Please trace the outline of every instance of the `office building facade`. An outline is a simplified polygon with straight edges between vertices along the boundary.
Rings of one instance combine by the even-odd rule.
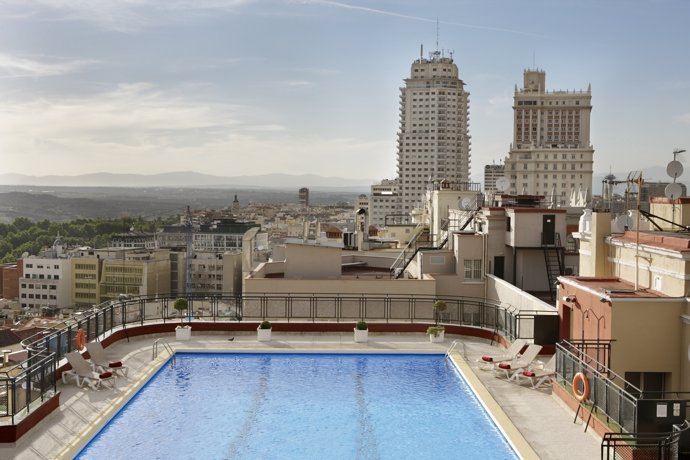
[[[525,70],[523,88],[515,88],[514,101],[514,136],[505,165],[505,174],[510,180],[509,194],[542,195],[556,204],[565,204],[573,191],[581,191],[591,195],[592,188],[593,148],[590,142],[591,89],[574,91],[546,91],[545,72],[541,70]]]

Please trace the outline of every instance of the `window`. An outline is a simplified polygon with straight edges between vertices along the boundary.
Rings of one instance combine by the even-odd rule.
[[[482,262],[481,259],[465,259],[464,262],[464,279],[467,281],[477,281],[481,280],[482,276],[481,270],[482,266]]]

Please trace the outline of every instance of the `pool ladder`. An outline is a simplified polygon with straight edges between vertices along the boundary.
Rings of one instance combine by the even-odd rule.
[[[165,340],[160,338],[153,341],[152,354],[152,360],[156,359],[158,355],[158,346],[160,342],[165,350],[171,355],[172,359],[172,367],[175,368],[175,354],[174,350],[170,344]]]
[[[445,355],[446,358],[449,358],[451,353],[453,352],[458,345],[459,343],[462,347],[462,354],[466,361],[467,359],[466,346],[464,342],[458,340],[454,340],[446,352]]]

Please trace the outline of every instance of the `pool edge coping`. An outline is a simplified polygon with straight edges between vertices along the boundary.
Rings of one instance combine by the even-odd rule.
[[[502,408],[477,376],[459,351],[452,351],[448,356],[465,379],[470,388],[508,442],[519,457],[524,460],[540,460],[539,456]]]

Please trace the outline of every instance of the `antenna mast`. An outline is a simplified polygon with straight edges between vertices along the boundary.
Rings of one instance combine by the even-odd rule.
[[[436,52],[440,51],[439,50],[439,30],[440,28],[438,16],[437,15],[436,26]]]

